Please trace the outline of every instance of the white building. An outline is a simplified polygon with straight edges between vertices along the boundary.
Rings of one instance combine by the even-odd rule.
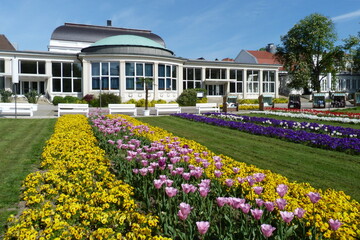
[[[173,101],[187,88],[206,88],[209,101],[222,101],[223,95],[235,95],[239,98],[257,98],[261,93],[278,97],[279,82],[278,75],[280,64],[273,61],[273,54],[257,51],[241,51],[234,61],[211,61],[199,59],[195,60],[177,57],[166,45],[162,38],[148,30],[128,29],[112,27],[110,21],[107,26],[99,26],[67,23],[55,29],[51,37],[47,52],[31,51],[20,51],[2,47],[0,38],[0,88],[13,88],[13,84],[18,81],[17,94],[22,95],[33,89],[51,99],[55,96],[76,96],[81,98],[87,94],[99,95],[100,91],[113,93],[121,96],[123,102],[133,99],[140,99],[145,98],[144,86],[136,81],[142,77],[153,78],[149,99]],[[266,55],[267,60],[262,59]]]

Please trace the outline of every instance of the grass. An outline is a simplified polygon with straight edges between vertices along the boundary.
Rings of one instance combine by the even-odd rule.
[[[0,148],[0,220],[0,226],[5,226],[6,221],[10,214],[16,214],[19,210],[18,205],[21,193],[21,186],[23,179],[39,165],[41,154],[46,141],[50,137],[53,132],[54,126],[56,119],[0,119],[0,131],[1,135]],[[0,228],[0,237],[4,232],[5,228]]]
[[[165,117],[150,117],[138,119],[154,126],[158,126],[171,132],[178,136],[194,140],[207,147],[217,154],[223,154],[233,158],[235,160],[255,165],[260,168],[270,170],[288,177],[291,181],[304,182],[308,182],[313,186],[324,190],[330,188],[343,191],[358,201],[360,201],[360,174],[360,157],[344,153],[309,147],[301,144],[292,143],[277,139],[245,133],[236,130],[199,123],[174,117],[163,116]]]

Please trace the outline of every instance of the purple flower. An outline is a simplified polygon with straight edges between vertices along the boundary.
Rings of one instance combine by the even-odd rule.
[[[171,187],[167,187],[166,186],[165,191],[168,196],[169,197],[173,197],[177,194],[178,190],[175,188]]]
[[[267,211],[272,212],[274,210],[275,206],[276,205],[272,202],[269,201],[265,202],[264,201],[265,208],[266,206]]]
[[[207,232],[209,227],[210,227],[210,223],[209,222],[201,221],[200,222],[196,222],[196,223],[198,230],[199,234],[203,235]]]
[[[306,211],[307,210],[305,210],[302,208],[296,208],[294,211],[294,215],[298,217],[298,218],[302,218],[304,215]]]
[[[232,179],[226,179],[225,182],[226,186],[230,187],[234,184],[234,180]]]
[[[263,210],[257,208],[255,209],[251,209],[251,213],[254,218],[254,219],[259,220],[261,219],[263,212]]]
[[[201,197],[206,197],[208,194],[210,190],[208,187],[199,187],[198,191],[199,191]]]
[[[275,202],[279,210],[284,210],[286,205],[287,205],[287,201],[285,199],[281,198],[277,199],[276,198]]]
[[[264,188],[260,186],[256,186],[254,187],[253,188],[254,192],[258,195],[260,195],[262,193],[263,189]]]
[[[294,213],[293,212],[281,211],[280,210],[280,214],[282,218],[286,223],[290,223],[292,220],[294,216]]]
[[[272,236],[274,230],[276,230],[276,228],[271,226],[272,225],[266,224],[262,224],[261,226],[261,230],[263,234],[265,237],[269,237]]]
[[[339,229],[338,228],[343,224],[338,220],[336,220],[330,219],[328,222],[330,226],[331,229],[335,231]]]
[[[257,198],[255,200],[256,204],[260,207],[264,204],[264,200]]]
[[[158,179],[154,179],[154,185],[156,189],[160,189],[161,188],[163,183],[164,183],[162,180]]]
[[[220,176],[224,173],[218,170],[215,170],[214,173],[215,177],[220,178],[218,177],[222,177]]]
[[[240,207],[243,213],[247,214],[249,211],[251,207],[251,205],[247,203],[242,203],[244,204],[240,204]]]
[[[318,193],[310,192],[306,195],[310,198],[310,201],[314,204],[318,202],[321,198],[320,194]]]
[[[217,197],[216,200],[219,207],[223,207],[224,205],[228,203],[228,199],[224,197]]]
[[[279,184],[276,189],[276,190],[280,197],[284,197],[288,190],[288,186],[284,184]]]

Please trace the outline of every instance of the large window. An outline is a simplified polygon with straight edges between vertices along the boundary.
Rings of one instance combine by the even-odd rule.
[[[176,89],[177,81],[176,83],[177,73],[177,67],[173,65],[158,64],[158,90],[171,90],[175,91]]]
[[[207,68],[206,71],[206,79],[225,79],[227,78],[226,73],[226,69],[219,69],[211,68]]]
[[[53,75],[52,84],[52,91],[55,92],[80,92],[82,91],[81,82],[81,75],[82,69],[80,63],[71,63],[59,62],[55,62],[53,63],[52,64],[52,77]]]
[[[126,77],[126,90],[144,90],[144,83],[139,79],[144,78],[152,78],[153,80],[153,64],[151,63],[128,62],[126,62],[126,63],[126,69],[125,73]],[[148,89],[151,90],[153,89],[151,82],[148,86]]]
[[[201,68],[183,68],[183,89],[201,88],[201,84],[202,74]]]
[[[119,62],[94,62],[91,64],[92,68],[92,90],[118,90],[119,88]]]
[[[231,69],[230,72],[230,80],[234,80],[231,82],[230,83],[230,93],[242,93],[243,91],[243,72],[244,71],[240,70]],[[234,82],[235,81],[237,82]]]
[[[263,71],[263,92],[266,93],[274,93],[275,91],[275,71]]]
[[[250,93],[259,93],[259,71],[253,70],[247,70],[247,92]]]
[[[5,88],[5,77],[4,76],[0,76],[0,90]]]
[[[0,59],[0,73],[4,73],[5,71],[5,63],[4,59]]]
[[[20,66],[19,72],[23,74],[45,74],[45,61],[34,61],[22,60],[18,62]]]

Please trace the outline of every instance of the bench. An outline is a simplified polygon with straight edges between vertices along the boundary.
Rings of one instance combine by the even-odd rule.
[[[135,116],[137,116],[137,112],[136,105],[134,104],[108,104],[109,112],[110,114],[119,113],[131,113]]]
[[[217,103],[196,103],[196,109],[198,114],[200,114],[202,112],[220,112],[220,109],[217,105]]]
[[[15,108],[15,103],[0,103],[0,114],[3,115],[11,114],[15,114],[15,109],[16,111],[16,114],[29,114],[30,118],[31,117],[33,116],[33,112],[37,110],[37,105],[28,103],[17,103],[16,106],[16,110]]]
[[[89,108],[88,104],[77,104],[63,103],[59,103],[58,106],[58,117],[60,117],[61,113],[85,113],[87,117],[89,113]]]
[[[181,109],[177,103],[173,103],[175,104],[155,104],[156,115],[158,116],[159,112],[172,112],[181,113]]]

